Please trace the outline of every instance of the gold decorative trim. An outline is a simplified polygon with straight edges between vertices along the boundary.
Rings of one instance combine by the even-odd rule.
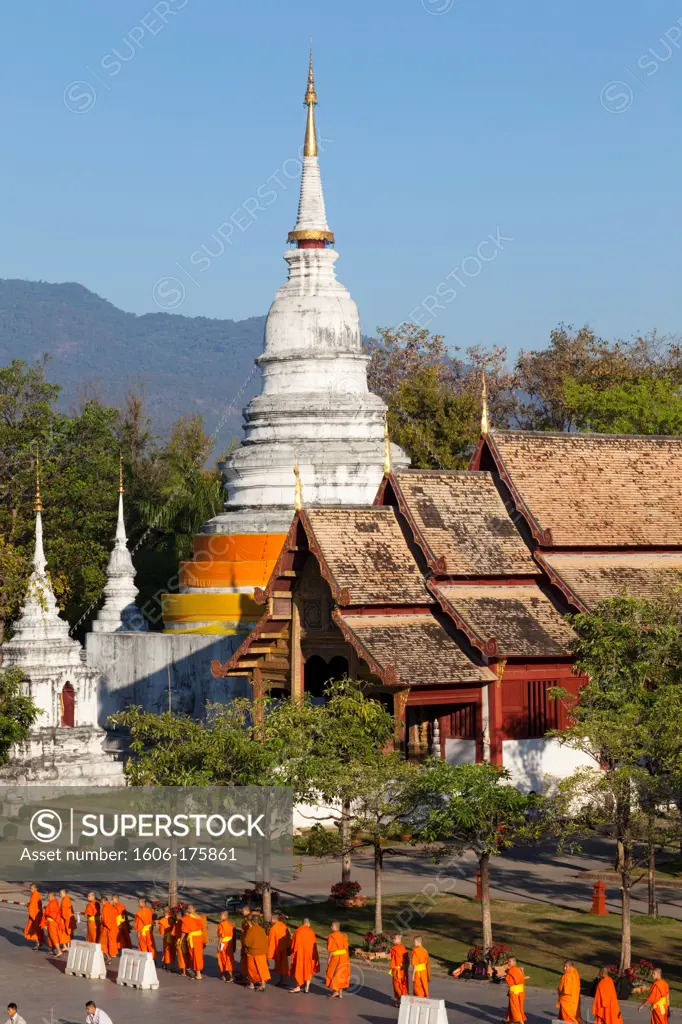
[[[293,230],[288,233],[288,241],[293,242],[293,241],[306,240],[328,241],[333,243],[335,241],[333,232],[320,230],[306,229],[301,230]]]

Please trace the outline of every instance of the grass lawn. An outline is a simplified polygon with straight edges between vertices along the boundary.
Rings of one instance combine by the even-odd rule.
[[[616,913],[600,918],[587,913],[528,902],[518,903],[503,900],[492,903],[494,941],[510,947],[525,969],[531,986],[555,988],[566,957],[574,960],[584,982],[590,985],[600,965],[618,962],[621,919]],[[384,902],[384,931],[402,931],[408,945],[415,934],[421,934],[437,970],[448,972],[464,960],[469,948],[477,942],[480,932],[480,903],[472,899],[450,895],[435,897],[427,903],[422,896],[388,896]],[[633,960],[645,958],[661,966],[670,985],[672,1005],[682,1007],[682,923],[670,918],[661,918],[655,921],[645,917],[633,917]],[[327,937],[331,920],[340,919],[352,945],[362,945],[364,934],[373,929],[373,906],[369,901],[365,908],[341,909],[324,902],[293,907],[288,922],[296,927],[307,915],[319,937]],[[406,925],[412,904],[412,921]]]

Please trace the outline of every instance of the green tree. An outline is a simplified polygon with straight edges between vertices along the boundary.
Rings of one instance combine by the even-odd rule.
[[[466,467],[480,434],[480,400],[471,393],[455,394],[440,378],[436,369],[432,367],[418,372],[402,382],[389,397],[388,421],[391,439],[409,454],[413,468],[438,469],[461,469]]]
[[[565,403],[577,427],[581,430],[603,433],[679,436],[682,432],[682,395],[680,383],[666,376],[661,378],[647,377],[601,389],[588,382],[580,382],[574,378],[567,378],[564,383]]]
[[[520,840],[537,837],[541,830],[543,801],[536,796],[523,794],[510,784],[510,773],[503,768],[486,762],[453,766],[436,760],[422,778],[418,825],[414,833],[414,838],[436,846],[436,856],[440,857],[448,850],[458,853],[470,850],[476,855],[481,881],[482,944],[485,950],[493,944],[490,886],[490,859]]]
[[[595,768],[585,767],[560,785],[566,816],[565,836],[583,831],[614,835],[618,845],[618,866],[621,882],[622,923],[620,967],[629,968],[631,960],[631,899],[638,844],[644,848],[644,860],[649,860],[651,850],[679,839],[679,817],[665,821],[655,810],[667,791],[679,790],[682,743],[682,641],[679,602],[675,594],[657,601],[642,601],[624,595],[602,603],[592,612],[572,618],[577,634],[576,667],[586,678],[577,701],[564,691],[557,690],[554,695],[566,702],[569,719],[567,728],[555,734],[561,741],[591,757]]]
[[[21,668],[14,667],[0,671],[0,764],[7,764],[10,760],[12,746],[26,740],[32,727],[41,713],[30,696],[25,693],[26,678]]]

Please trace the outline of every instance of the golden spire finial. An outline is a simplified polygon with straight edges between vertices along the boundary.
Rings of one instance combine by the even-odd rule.
[[[119,494],[124,494],[123,477],[123,456],[121,451],[119,458]]]
[[[294,503],[295,512],[300,512],[303,507],[303,498],[301,478],[296,449],[294,449],[294,472],[295,480]]]
[[[489,416],[487,396],[487,388],[485,370],[483,368],[482,373],[481,409],[481,435],[485,437],[489,432]]]
[[[318,101],[315,89],[313,64],[312,43],[311,39],[308,77],[307,86],[304,102],[308,109],[304,151],[304,156],[318,156],[318,151],[315,123],[314,108]]]
[[[35,470],[36,468],[36,485],[35,496],[34,511],[38,513],[43,511],[43,508],[40,489],[40,471],[39,454],[36,450]]]
[[[384,474],[388,477],[392,471],[392,454],[388,422],[388,415],[386,412],[384,422]]]

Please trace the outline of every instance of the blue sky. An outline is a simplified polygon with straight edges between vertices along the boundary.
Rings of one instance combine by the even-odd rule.
[[[678,241],[681,206],[682,3],[678,0],[521,0],[344,0],[344,4],[305,0],[121,0],[106,4],[83,0],[3,4],[0,103],[3,158],[1,276],[80,282],[129,312],[157,311],[156,298],[179,313],[237,319],[265,313],[287,269],[281,257],[297,204],[296,156],[304,131],[304,94],[308,37],[314,37],[324,180],[329,219],[337,237],[338,275],[358,302],[365,332],[413,316],[457,345],[502,343],[511,351],[543,345],[556,323],[589,324],[608,337],[680,330]],[[226,221],[234,226],[230,242],[202,274],[189,259],[203,244],[219,252],[212,235]],[[248,201],[259,190],[269,205],[250,214]],[[507,240],[494,247],[480,243],[499,232]],[[184,283],[183,301],[174,293],[170,276]]]

